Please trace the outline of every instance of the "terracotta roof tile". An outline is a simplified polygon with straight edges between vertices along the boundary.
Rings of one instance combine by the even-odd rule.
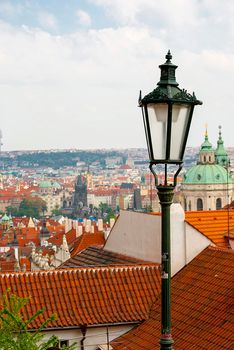
[[[234,210],[218,210],[214,211],[205,211],[185,212],[185,218],[188,223],[203,234],[215,244],[218,246],[227,248],[228,246],[227,234],[228,230],[234,227]]]
[[[188,349],[199,350],[218,350],[223,349],[230,350],[234,349],[234,251],[209,247],[198,256],[172,279],[172,307],[173,337],[175,341],[175,349],[180,350]],[[160,304],[157,300],[152,310],[149,319],[139,326],[111,343],[114,350],[128,350],[159,349],[160,327]]]
[[[48,241],[50,243],[54,244],[58,246],[62,245],[63,241],[64,230],[60,231],[62,232],[57,232],[54,236],[49,238]],[[69,245],[73,243],[76,239],[76,231],[74,228],[72,229],[66,233],[66,236],[67,242]]]
[[[76,239],[70,247],[70,252],[72,257],[76,256],[78,253],[87,248],[91,246],[100,246],[102,247],[105,243],[104,233],[102,232],[97,231],[94,233],[84,233]]]
[[[142,321],[148,317],[148,313],[152,303],[155,302],[160,289],[160,273],[157,266],[145,265],[141,266],[136,266],[93,268],[87,268],[20,273],[0,274],[0,292],[1,296],[9,287],[13,293],[15,293],[20,296],[32,296],[26,308],[25,317],[30,317],[35,310],[44,308],[48,311],[41,316],[41,322],[53,312],[57,314],[58,318],[49,325],[49,327],[61,327],[78,326],[84,324],[94,324]],[[37,321],[35,321],[32,327],[38,327]],[[139,281],[145,281],[145,283],[139,283]]]
[[[75,255],[59,266],[59,270],[61,268],[96,266],[108,266],[136,264],[141,265],[149,262],[138,259],[106,250],[100,247],[89,247]]]

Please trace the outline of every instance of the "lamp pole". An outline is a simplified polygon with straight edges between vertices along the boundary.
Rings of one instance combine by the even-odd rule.
[[[161,185],[157,186],[159,199],[161,207],[161,336],[160,341],[161,349],[172,349],[173,339],[171,333],[171,260],[170,227],[170,207],[172,203],[174,194],[174,186],[166,186]]]
[[[161,327],[160,350],[173,350],[173,344],[171,320],[171,255],[170,232],[170,207],[172,203],[178,174],[182,168],[183,158],[194,109],[194,106],[203,103],[197,100],[195,94],[190,94],[185,90],[179,88],[176,81],[175,72],[177,66],[171,62],[172,57],[170,51],[168,51],[165,63],[159,66],[161,70],[161,76],[156,88],[143,98],[139,95],[139,105],[142,109],[143,118],[150,163],[150,169],[155,179],[155,185],[157,189],[161,208]],[[162,184],[158,184],[158,177],[155,168],[160,164],[164,166],[164,180]],[[171,164],[178,167],[174,174],[174,179],[172,184],[168,184],[168,168]]]

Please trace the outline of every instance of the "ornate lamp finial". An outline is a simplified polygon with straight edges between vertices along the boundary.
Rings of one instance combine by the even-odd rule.
[[[172,56],[170,50],[168,50],[167,55],[164,57],[167,59],[166,63],[171,63]]]
[[[177,67],[178,66],[174,65],[171,61],[172,57],[170,50],[169,49],[165,57],[166,58],[166,62],[158,67],[161,69],[161,75],[160,80],[157,85],[162,86],[168,86],[166,85],[174,86],[178,86],[178,83],[176,82],[175,71]]]

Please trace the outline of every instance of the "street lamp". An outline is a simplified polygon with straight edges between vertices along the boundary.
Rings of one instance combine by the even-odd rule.
[[[193,113],[194,106],[203,103],[197,100],[195,94],[190,94],[185,90],[179,88],[175,76],[176,65],[171,62],[172,57],[170,51],[168,51],[165,63],[159,66],[161,70],[161,76],[156,88],[142,99],[140,91],[139,105],[142,109],[143,118],[150,163],[150,169],[154,176],[157,190],[161,207],[162,218],[161,231],[161,328],[160,349],[172,350],[173,339],[171,333],[171,262],[170,239],[170,207],[172,203],[178,174],[182,168],[183,158]],[[164,165],[164,180],[162,184],[158,184],[158,177],[153,167],[159,164]],[[177,165],[178,169],[175,171],[173,184],[168,184],[168,165]]]

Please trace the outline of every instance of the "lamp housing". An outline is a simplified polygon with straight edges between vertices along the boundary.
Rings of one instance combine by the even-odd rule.
[[[184,89],[180,89],[176,81],[175,72],[177,66],[171,63],[172,55],[168,50],[165,63],[159,66],[161,70],[161,76],[156,88],[150,93],[143,98],[141,98],[141,93],[140,91],[139,105],[142,109],[143,118],[149,157],[151,164],[182,164],[193,113],[195,105],[200,105],[203,103],[197,99],[194,93],[190,94]]]

